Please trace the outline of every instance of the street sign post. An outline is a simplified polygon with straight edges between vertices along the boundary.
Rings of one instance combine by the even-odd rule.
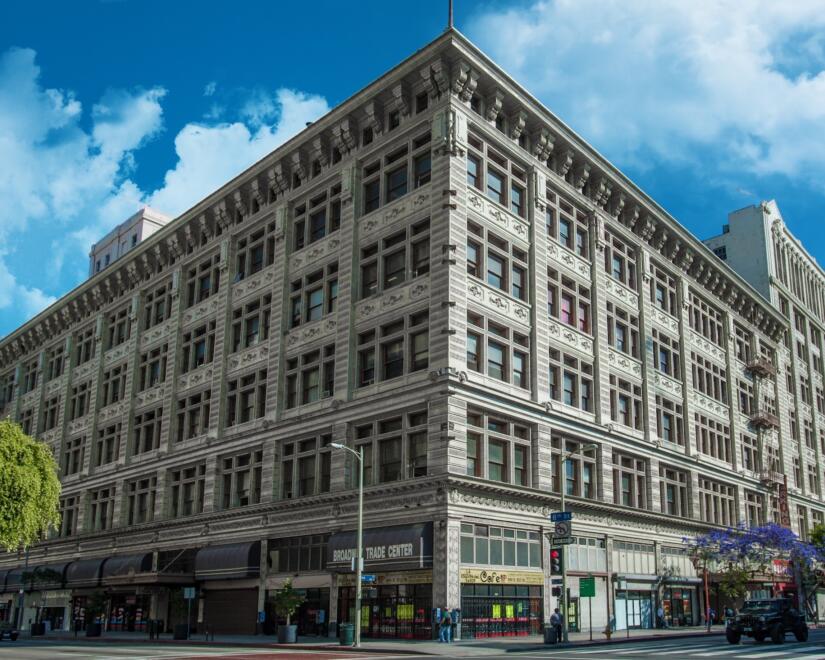
[[[555,523],[554,534],[555,537],[567,537],[571,535],[571,521],[560,521]]]
[[[593,639],[592,634],[593,633],[592,626],[592,599],[595,595],[595,577],[589,575],[588,577],[580,578],[579,583],[579,596],[582,598],[588,598],[589,623],[590,631],[590,642]]]
[[[568,536],[566,537],[561,537],[553,536],[551,540],[551,547],[571,544],[574,542],[573,537]]]
[[[549,518],[551,522],[555,522],[568,521],[572,520],[573,515],[572,512],[566,511],[560,511],[558,512],[554,512],[550,514]]]
[[[191,613],[191,606],[192,602],[196,597],[196,589],[193,587],[184,587],[183,590],[184,599],[187,600],[188,605],[187,620],[187,641],[190,637]]]

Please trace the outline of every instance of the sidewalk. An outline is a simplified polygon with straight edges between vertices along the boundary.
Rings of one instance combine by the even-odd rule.
[[[474,655],[488,655],[524,652],[552,648],[543,644],[542,636],[491,638],[462,640],[446,645],[434,640],[363,639],[360,653],[428,655],[458,657]],[[258,635],[217,635],[213,641],[205,641],[203,634],[194,634],[189,641],[173,640],[171,634],[162,634],[159,640],[149,640],[146,633],[109,632],[98,638],[87,638],[80,634],[76,641],[104,643],[146,643],[191,644],[209,646],[231,646],[261,648],[274,647],[283,648],[288,645],[279,645],[274,637]],[[603,634],[593,631],[593,642],[589,641],[589,631],[569,634],[570,645],[580,646],[616,644],[662,638],[707,636],[705,627],[685,627],[674,629],[652,629],[621,631],[613,634],[610,641],[606,640]],[[355,650],[350,647],[341,647],[336,638],[300,637],[297,644],[287,646],[296,650]],[[43,639],[50,641],[75,641],[74,634],[63,632],[49,632]],[[714,626],[711,635],[722,635],[724,630],[723,626]]]

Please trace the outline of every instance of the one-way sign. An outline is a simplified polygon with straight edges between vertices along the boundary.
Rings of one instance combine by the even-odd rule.
[[[573,543],[573,538],[569,536],[567,537],[558,537],[554,536],[551,540],[551,547],[555,546],[568,545]]]
[[[549,518],[551,522],[555,522],[568,521],[572,520],[572,512],[564,511],[559,512],[555,512],[551,513]]]

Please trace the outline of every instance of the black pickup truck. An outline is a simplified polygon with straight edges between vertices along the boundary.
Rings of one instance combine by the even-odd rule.
[[[777,644],[784,642],[786,634],[793,633],[797,641],[803,642],[808,639],[808,628],[803,615],[796,610],[791,599],[783,598],[773,599],[751,600],[745,602],[739,613],[728,621],[726,629],[727,642],[738,645],[743,635],[753,637],[756,641],[762,643],[769,635],[772,642]]]
[[[11,641],[16,641],[19,635],[18,631],[11,623],[7,622],[0,622],[0,641],[7,639]]]

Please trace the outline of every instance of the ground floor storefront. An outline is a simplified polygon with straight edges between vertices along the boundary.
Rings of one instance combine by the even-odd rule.
[[[524,636],[541,633],[543,621],[543,589],[544,575],[542,571],[526,571],[490,568],[486,569],[461,567],[460,635],[464,639],[476,638]]]

